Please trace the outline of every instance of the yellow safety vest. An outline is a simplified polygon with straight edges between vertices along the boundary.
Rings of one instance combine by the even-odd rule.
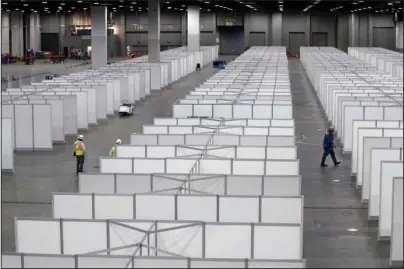
[[[116,157],[116,147],[114,146],[111,151],[111,157],[114,158]]]
[[[82,147],[82,143],[80,142],[78,142],[74,144],[75,154],[77,156],[83,156],[84,154],[83,148]]]

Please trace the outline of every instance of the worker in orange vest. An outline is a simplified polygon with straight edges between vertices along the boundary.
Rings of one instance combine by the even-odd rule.
[[[81,172],[83,172],[83,168],[85,156],[86,149],[85,145],[83,141],[84,139],[83,135],[78,135],[77,139],[74,143],[73,145],[74,151],[73,155],[75,156],[77,161],[76,168],[77,174]]]

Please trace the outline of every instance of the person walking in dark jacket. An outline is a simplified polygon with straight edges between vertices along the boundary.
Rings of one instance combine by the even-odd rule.
[[[332,125],[327,131],[324,136],[323,143],[323,148],[324,150],[321,162],[321,167],[327,167],[327,165],[325,163],[327,156],[330,155],[335,166],[340,166],[338,165],[342,162],[336,160],[334,149],[335,148],[334,139],[334,128]]]

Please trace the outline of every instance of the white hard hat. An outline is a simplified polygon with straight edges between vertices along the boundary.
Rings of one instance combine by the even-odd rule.
[[[77,139],[83,139],[84,138],[83,135],[78,135]]]
[[[116,144],[121,144],[122,143],[121,139],[117,139],[116,142]]]

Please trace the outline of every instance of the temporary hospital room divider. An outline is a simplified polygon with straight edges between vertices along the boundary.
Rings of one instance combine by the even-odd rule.
[[[33,268],[36,266],[39,268],[102,268],[106,267],[113,268],[122,268],[126,266],[129,268],[223,268],[227,267],[236,268],[305,268],[305,260],[289,260],[243,259],[202,258],[188,258],[176,256],[143,256],[121,255],[100,255],[96,254],[90,255],[71,255],[49,254],[4,253],[2,256],[2,263],[4,268]],[[149,248],[139,245],[139,253],[147,252]]]
[[[265,126],[270,127],[268,126],[285,127],[293,127],[295,123],[293,119],[278,120],[276,119],[264,119],[232,118],[223,120],[219,119],[211,118],[162,118],[158,117],[153,119],[153,124],[156,125],[178,126],[187,125],[191,126],[194,125],[213,125],[234,126]]]
[[[229,158],[258,159],[272,159],[293,160],[297,159],[297,149],[295,146],[287,147],[276,146],[270,147],[262,147],[254,146],[256,147],[238,146],[217,146],[211,145],[205,146],[201,145],[197,146],[193,145],[158,146],[148,145],[139,146],[129,145],[118,145],[116,148],[116,157],[121,158],[134,158],[138,157],[143,158],[158,158],[181,157],[196,157],[203,153],[208,157]]]
[[[47,104],[2,104],[2,118],[10,118],[12,121],[12,129],[14,148],[16,150],[53,150],[52,139],[52,112],[51,105]]]
[[[122,158],[100,157],[100,173],[116,173],[133,174],[156,173],[181,173],[188,174],[191,169],[195,169],[192,173],[212,174],[216,173],[232,175],[299,175],[299,160],[255,159],[237,159],[209,157],[202,159],[198,157],[190,158],[183,157],[163,158]]]
[[[75,119],[72,121],[76,123],[76,129],[73,134],[77,134],[77,129],[81,129],[84,130],[88,129],[88,96],[87,92],[68,92],[45,90],[40,90],[33,88],[30,89],[26,88],[21,89],[17,88],[18,89],[6,89],[6,92],[19,93],[27,97],[22,96],[18,98],[32,99],[31,95],[35,95],[52,96],[51,99],[57,99],[57,95],[62,99],[67,99],[68,104],[64,103],[64,106],[68,105],[64,111],[64,115],[69,118],[66,120],[72,120],[74,114]],[[68,129],[70,133],[70,131],[73,127],[73,125]],[[76,112],[72,111],[76,107]]]
[[[197,194],[93,194],[55,193],[52,201],[53,209],[53,218],[82,219],[148,219],[171,220],[197,220],[209,222],[234,222],[269,223],[302,224],[303,208],[303,196],[298,196],[294,197],[222,195]]]
[[[262,195],[283,197],[284,196],[301,196],[301,179],[300,175],[294,176],[278,176],[226,175],[192,174],[188,175],[180,174],[87,174],[79,174],[79,193],[120,194],[149,193],[184,193],[227,195]]]
[[[54,219],[16,218],[16,250],[23,255],[3,254],[3,263],[23,267],[34,262],[59,267],[64,263],[78,267],[88,266],[149,267],[175,265],[180,268],[221,266],[252,267],[260,266],[305,267],[303,256],[303,198],[301,194],[301,180],[297,156],[286,52],[285,47],[252,47],[198,88],[210,98],[202,99],[180,99],[174,105],[173,118],[156,118],[153,125],[144,125],[143,134],[131,134],[131,145],[117,145],[115,158],[100,157],[100,174],[79,174],[79,194],[55,193],[53,197]],[[197,61],[208,63],[217,58],[217,45],[195,53],[187,52],[182,48],[161,54],[161,63],[151,64],[143,57],[115,64],[96,71],[88,71],[59,78],[60,88],[73,88],[62,83],[73,85],[85,77],[120,80],[120,85],[114,84],[114,94],[120,86],[120,100],[126,95],[128,99],[134,87],[129,80],[130,75],[115,75],[122,70],[127,73],[146,69],[151,75],[151,89],[156,90],[193,71]],[[179,108],[186,113],[176,114]],[[106,72],[115,73],[110,75],[102,75]],[[215,117],[206,119],[199,116]]]
[[[53,143],[65,143],[64,121],[64,117],[63,113],[64,107],[63,100],[57,99],[21,99],[17,98],[15,99],[10,99],[2,103],[5,104],[47,104],[51,105],[52,129],[52,135]],[[7,95],[6,95],[8,97],[12,97]]]
[[[389,50],[382,48],[372,48],[352,47],[348,47],[348,54],[358,58],[377,68],[379,71],[386,72],[391,75],[399,78],[403,79],[403,54],[399,52]]]
[[[349,48],[349,54],[356,57],[350,56],[334,48],[313,48],[301,47],[301,60],[306,69],[311,82],[329,119],[337,128],[339,137],[346,153],[352,153],[351,175],[356,176],[356,186],[361,189],[362,202],[368,202],[368,215],[370,220],[378,219],[378,240],[391,240],[390,249],[390,264],[403,263],[402,245],[403,239],[402,227],[403,222],[402,213],[403,140],[403,83],[402,76],[397,76],[397,71],[402,69],[402,60],[396,61],[386,56],[387,50],[376,48]],[[400,190],[395,190],[396,186],[400,186]]]
[[[393,208],[392,213],[391,239],[390,252],[390,266],[399,265],[403,263],[403,229],[404,231],[403,222],[403,177],[393,177],[393,199],[392,204]]]
[[[130,145],[206,145],[206,143],[211,137],[211,145],[224,146],[224,145],[257,146],[295,146],[295,136],[273,135],[240,135],[220,133],[212,137],[212,134],[198,133],[200,134],[180,134],[176,135],[172,134],[131,134],[130,141]]]
[[[113,251],[114,255],[126,255],[139,256],[135,250],[137,245],[142,244],[147,256],[165,256],[169,255],[199,258],[221,258],[228,259],[241,258],[287,260],[302,260],[302,242],[303,236],[302,225],[298,224],[267,223],[219,222],[184,221],[179,220],[171,221],[123,220],[50,219],[42,218],[21,218],[17,217],[15,222],[16,232],[16,251],[23,253],[54,254],[88,254],[97,253],[103,255]]]
[[[1,120],[2,124],[1,135],[2,133],[1,140],[2,142],[1,147],[2,155],[1,164],[1,168],[2,172],[14,172],[14,148],[13,137],[14,139],[13,130],[13,119],[11,118],[2,118]]]
[[[358,169],[356,177],[357,181],[360,177],[362,182],[361,189],[361,196],[362,202],[368,203],[370,194],[371,173],[372,165],[373,162],[377,163],[376,159],[379,159],[379,149],[398,149],[403,147],[403,137],[378,137],[375,136],[371,137],[363,137],[363,150],[361,155],[360,153],[362,161],[358,160]],[[380,157],[383,159],[388,158],[393,155],[387,155],[381,154]],[[359,163],[362,163],[362,167],[359,166]],[[373,174],[378,175],[378,173],[376,172]],[[379,167],[377,166],[374,168],[378,169]],[[375,152],[371,153],[373,149]]]

